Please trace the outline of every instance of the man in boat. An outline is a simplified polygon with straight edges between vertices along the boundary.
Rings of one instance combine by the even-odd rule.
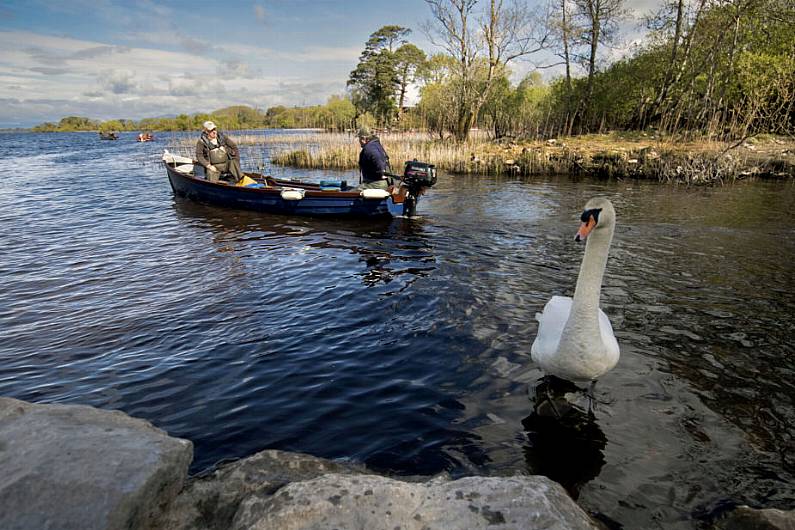
[[[361,148],[359,159],[359,166],[362,178],[362,183],[357,187],[360,189],[377,188],[386,190],[389,186],[389,182],[385,174],[389,171],[389,158],[377,136],[371,133],[367,127],[362,127],[358,130],[357,135]]]
[[[222,174],[231,174],[232,184],[239,182],[242,178],[240,167],[239,151],[236,144],[227,136],[219,132],[213,121],[206,121],[203,125],[203,131],[196,147],[196,158],[200,165],[204,167],[207,180],[218,183]]]

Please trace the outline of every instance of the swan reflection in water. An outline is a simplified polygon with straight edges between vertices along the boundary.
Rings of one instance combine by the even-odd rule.
[[[581,488],[599,475],[605,462],[603,453],[607,440],[603,432],[587,409],[569,401],[566,397],[581,393],[580,389],[571,382],[547,375],[535,388],[535,401],[533,413],[521,421],[528,441],[524,449],[525,460],[530,473],[543,475],[561,484],[574,499],[578,498]]]

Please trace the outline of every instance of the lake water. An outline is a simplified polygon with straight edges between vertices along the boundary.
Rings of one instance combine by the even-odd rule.
[[[0,395],[41,403],[85,404],[124,411],[195,443],[193,472],[265,449],[282,449],[364,464],[380,472],[401,475],[484,475],[545,474],[564,484],[583,507],[616,528],[689,528],[737,502],[759,507],[795,508],[795,293],[795,240],[792,227],[795,189],[792,182],[750,182],[702,190],[640,182],[603,182],[571,178],[500,178],[444,175],[419,204],[420,219],[340,221],[272,216],[220,209],[175,198],[157,159],[176,137],[161,135],[152,143],[136,143],[131,132],[116,141],[99,141],[94,133],[1,135],[6,152],[0,164]],[[598,382],[596,421],[553,422],[533,412],[532,392],[540,375],[528,355],[537,328],[534,315],[552,294],[572,294],[584,246],[572,241],[584,203],[597,193],[612,199],[619,218],[602,291],[602,308],[610,316],[623,353],[617,367]],[[321,178],[329,174],[268,167],[273,176]],[[354,171],[330,176],[357,180]]]

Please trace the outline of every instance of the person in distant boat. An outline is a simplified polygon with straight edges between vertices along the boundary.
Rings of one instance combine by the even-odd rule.
[[[362,178],[362,182],[357,188],[362,189],[375,188],[380,189],[387,189],[389,185],[386,175],[389,169],[389,157],[380,142],[379,138],[375,135],[366,127],[362,127],[358,130],[357,135],[361,148],[359,159],[359,166]]]
[[[213,121],[206,121],[203,125],[203,131],[196,147],[196,158],[200,165],[204,167],[207,180],[218,183],[222,174],[230,173],[233,184],[239,182],[242,178],[240,167],[239,151],[236,144],[227,136],[219,132]]]

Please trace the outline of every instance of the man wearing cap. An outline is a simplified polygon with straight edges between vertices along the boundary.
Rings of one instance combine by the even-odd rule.
[[[389,168],[389,158],[377,136],[373,135],[367,127],[361,127],[358,131],[357,136],[362,149],[359,158],[359,166],[362,177],[362,182],[358,188],[363,189],[372,188],[387,189],[389,185],[385,175]]]
[[[217,183],[222,173],[230,173],[235,184],[242,179],[240,164],[239,151],[235,143],[227,136],[218,131],[213,121],[205,121],[203,125],[203,131],[196,147],[196,158],[200,165],[204,167],[207,180]]]

